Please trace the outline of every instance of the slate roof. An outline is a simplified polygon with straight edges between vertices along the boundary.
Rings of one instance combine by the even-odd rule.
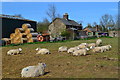
[[[67,19],[60,18],[61,21],[66,25],[76,26],[80,26],[80,24],[79,24],[73,20],[65,20]]]
[[[96,32],[96,29],[94,28],[88,28],[90,31],[95,32]]]
[[[96,31],[96,29],[97,28],[88,28],[90,31],[95,32],[101,32],[98,28],[98,31]]]

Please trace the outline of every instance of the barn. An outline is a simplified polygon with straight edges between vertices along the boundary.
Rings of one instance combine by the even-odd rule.
[[[36,33],[36,21],[34,21],[22,18],[18,16],[4,15],[0,15],[0,21],[2,21],[1,24],[2,22],[2,27],[1,25],[2,31],[2,38],[9,38],[11,33],[15,33],[14,32],[16,28],[21,28],[22,26],[22,24],[27,23],[29,23],[31,26],[35,31]],[[1,39],[1,38],[0,37],[0,39]]]

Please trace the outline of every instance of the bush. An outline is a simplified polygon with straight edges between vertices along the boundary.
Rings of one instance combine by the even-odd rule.
[[[72,34],[68,31],[63,31],[61,34],[61,36],[66,37],[70,37],[70,34]]]

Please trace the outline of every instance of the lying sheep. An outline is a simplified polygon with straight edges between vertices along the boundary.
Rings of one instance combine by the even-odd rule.
[[[36,51],[39,51],[35,54],[50,54],[50,51],[48,49],[44,48],[36,48]]]
[[[22,69],[21,73],[21,77],[37,77],[43,75],[44,75],[45,71],[46,64],[44,63],[38,63],[38,65],[34,66],[29,66]]]
[[[80,45],[84,45],[87,46],[89,44],[85,43],[81,43]]]
[[[12,49],[7,52],[8,55],[16,55],[21,53],[22,49],[20,48],[16,49]]]
[[[85,55],[87,54],[87,50],[90,50],[87,48],[83,49],[80,49],[73,52],[73,54],[74,56]]]
[[[87,47],[90,47],[91,50],[93,46],[94,47],[97,45],[94,43],[89,43]]]
[[[71,47],[73,48],[69,48],[67,52],[68,53],[72,53],[80,48],[76,47]]]
[[[79,44],[81,45],[78,45],[79,50],[80,49],[87,48],[87,46],[83,44]]]
[[[58,52],[65,52],[69,49],[65,46],[61,46],[60,48],[59,46]]]
[[[94,51],[92,52],[98,52],[96,53],[100,52],[102,52],[100,53],[104,52],[104,48],[102,47],[95,47],[91,49]]]
[[[100,46],[98,45],[102,44],[102,40],[100,39],[99,38],[96,42],[96,46]]]

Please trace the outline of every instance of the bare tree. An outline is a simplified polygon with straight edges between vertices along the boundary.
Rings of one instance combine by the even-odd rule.
[[[118,20],[118,15],[117,15],[113,18],[115,18],[115,24],[112,29],[113,30],[120,30],[119,24],[120,26],[120,24]]]
[[[86,27],[87,28],[92,28],[91,24],[89,22]]]
[[[52,21],[56,18],[60,18],[61,17],[60,14],[57,13],[57,9],[55,5],[53,4],[49,4],[51,5],[47,5],[49,6],[47,12],[46,13],[51,20]],[[58,30],[57,32],[58,29],[54,28],[55,33],[54,31],[55,34],[53,35],[56,35],[51,37],[58,37],[58,32],[57,34]],[[53,23],[53,27],[57,26],[55,25],[57,24]],[[51,35],[52,35],[52,34],[51,33]]]
[[[82,24],[84,22],[82,21],[77,21],[78,24]]]
[[[108,14],[106,14],[102,16],[100,20],[100,23],[103,29],[101,30],[105,31],[110,30],[115,24],[115,23],[112,16]]]
[[[47,18],[43,18],[43,19],[42,23],[47,24],[49,24],[50,23],[48,19]]]
[[[60,14],[57,13],[57,9],[55,5],[54,4],[50,4],[49,6],[48,4],[48,11],[47,9],[46,13],[52,21],[57,17],[61,17]]]
[[[92,26],[94,27],[98,24],[96,22],[93,22]]]

